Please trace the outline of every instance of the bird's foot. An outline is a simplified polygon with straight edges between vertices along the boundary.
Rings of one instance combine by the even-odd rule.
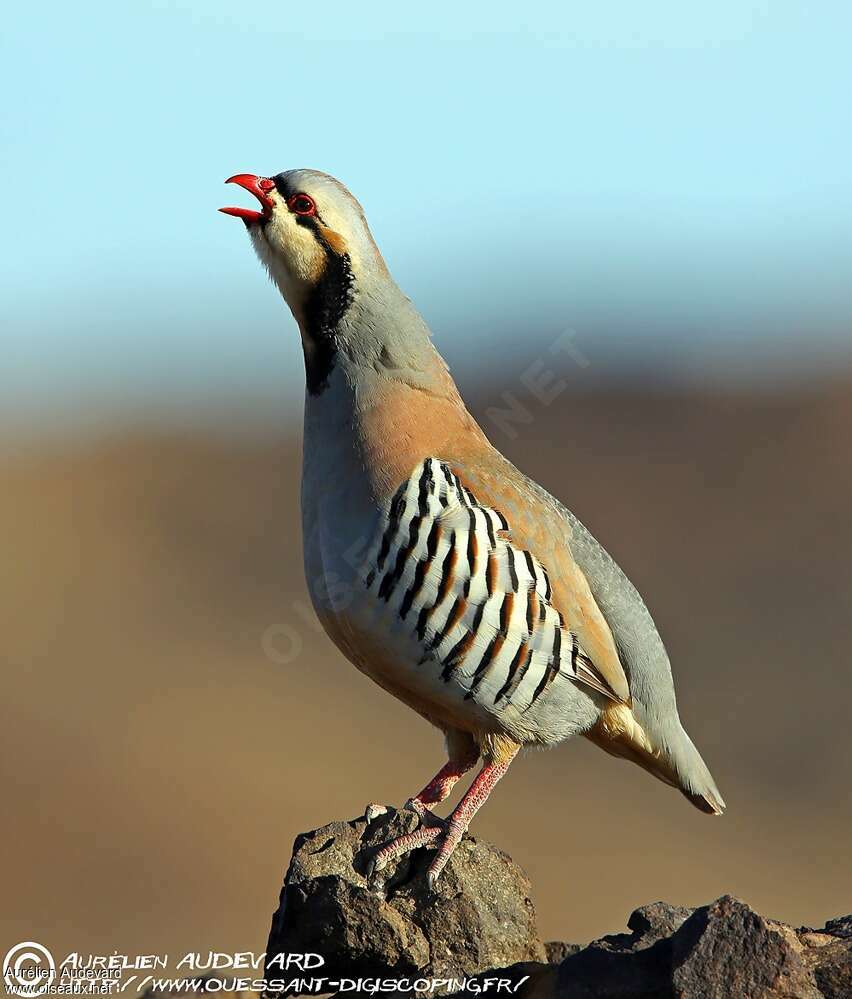
[[[406,810],[415,812],[419,817],[424,825],[444,827],[447,821],[438,816],[428,808],[420,798],[415,797],[408,799],[403,807]]]
[[[422,825],[411,832],[400,836],[386,844],[374,855],[370,867],[370,876],[377,875],[390,863],[402,856],[422,847],[427,847],[440,837],[443,831],[441,826],[431,825]]]
[[[406,853],[424,847],[438,850],[427,872],[429,888],[433,888],[477,811],[485,801],[493,787],[507,770],[519,747],[514,744],[501,760],[485,762],[481,770],[448,820],[440,819],[426,805],[444,800],[458,775],[455,771],[459,768],[450,762],[415,798],[409,800],[405,807],[419,816],[420,824],[418,828],[387,843],[375,854],[370,865],[368,876],[373,879],[392,861]]]
[[[383,846],[374,857],[370,866],[370,876],[377,875],[389,864],[406,854],[421,848],[437,849],[437,853],[428,870],[427,877],[429,887],[434,889],[436,882],[466,830],[466,824],[456,819],[444,820],[433,813],[420,802],[413,801],[406,803],[406,807],[420,815],[422,824],[412,832],[400,836]]]
[[[461,840],[467,828],[467,824],[452,817],[445,825],[445,830],[437,849],[436,855],[429,867],[427,874],[427,878],[430,889],[434,889],[440,875],[458,844]]]

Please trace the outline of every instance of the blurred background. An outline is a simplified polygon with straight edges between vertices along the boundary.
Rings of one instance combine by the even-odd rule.
[[[0,52],[3,204],[0,409],[0,658],[0,787],[3,797],[0,951],[23,939],[86,953],[262,950],[294,835],[378,801],[403,802],[442,762],[440,737],[348,666],[317,627],[302,582],[298,496],[303,375],[297,329],[254,258],[241,224],[215,212],[236,197],[225,176],[311,165],[341,177],[360,198],[394,275],[424,313],[469,402],[498,448],[567,503],[611,551],[646,596],[672,655],[683,718],[720,784],[730,811],[712,822],[663,785],[581,740],[521,759],[473,826],[530,872],[544,937],[582,941],[620,927],[633,907],[658,898],[695,905],[731,891],[778,919],[817,924],[852,907],[849,774],[852,365],[852,145],[848,7],[839,3],[595,4],[498,10],[493,4],[433,5],[422,15],[389,5],[56,4],[5,11]],[[546,405],[529,391],[529,373],[547,371],[558,390]]]

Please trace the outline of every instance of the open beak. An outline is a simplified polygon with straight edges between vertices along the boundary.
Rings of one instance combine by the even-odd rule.
[[[220,212],[242,219],[247,227],[254,223],[260,223],[269,220],[274,204],[267,194],[275,188],[275,184],[271,179],[248,174],[238,174],[227,179],[226,183],[234,183],[244,188],[257,198],[262,207],[262,211],[238,207],[224,207],[219,209]]]

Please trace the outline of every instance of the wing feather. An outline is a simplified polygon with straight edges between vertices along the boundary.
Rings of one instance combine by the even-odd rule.
[[[526,510],[523,517],[492,500],[487,482],[479,479],[471,489],[457,469],[435,458],[427,458],[389,501],[385,521],[365,565],[364,583],[415,636],[422,647],[421,663],[433,661],[440,670],[440,679],[464,689],[464,697],[499,711],[510,705],[526,713],[556,682],[574,681],[617,701],[626,701],[627,683],[613,648],[614,663],[607,655],[605,626],[578,568],[552,556],[547,567],[524,526],[536,510]]]

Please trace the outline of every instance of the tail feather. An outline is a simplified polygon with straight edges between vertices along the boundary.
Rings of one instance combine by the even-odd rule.
[[[678,779],[677,786],[693,805],[708,814],[721,815],[726,807],[724,801],[706,764],[684,729],[678,724],[680,740],[673,760]]]
[[[707,814],[721,815],[725,808],[725,803],[706,765],[688,735],[677,720],[670,738],[652,740],[631,709],[624,704],[611,704],[606,707],[596,725],[586,734],[588,738],[612,755],[628,759],[642,767],[658,779],[680,790],[695,807]]]
[[[717,794],[710,790],[705,791],[701,793],[695,793],[681,789],[684,796],[697,808],[706,814],[719,815],[723,814],[725,808],[725,804],[722,798]]]

